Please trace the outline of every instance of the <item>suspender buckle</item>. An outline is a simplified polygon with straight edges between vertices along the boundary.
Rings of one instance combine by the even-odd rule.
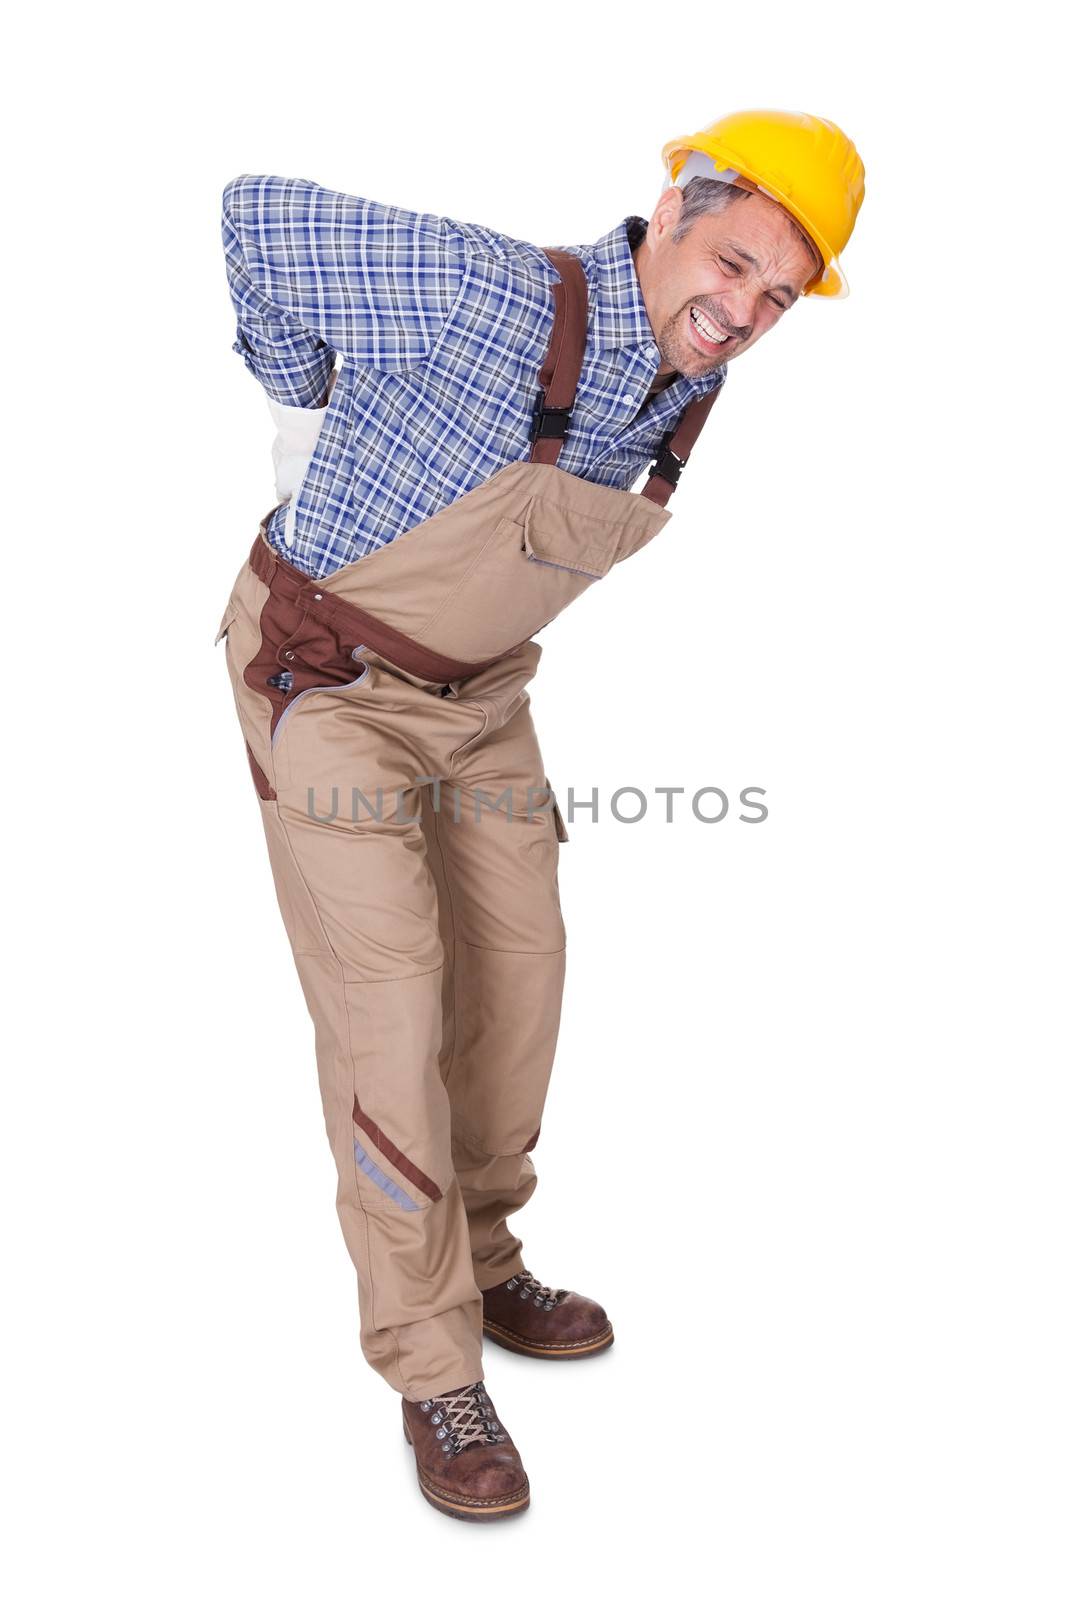
[[[686,459],[678,457],[670,448],[671,434],[667,434],[661,442],[656,459],[649,470],[649,476],[661,476],[674,488],[678,486],[682,469],[686,463]]]
[[[565,440],[571,420],[572,407],[550,407],[545,405],[545,390],[540,387],[532,417],[529,438],[535,442],[541,438]]]

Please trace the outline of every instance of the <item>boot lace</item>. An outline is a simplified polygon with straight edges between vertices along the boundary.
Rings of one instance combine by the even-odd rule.
[[[453,1456],[474,1445],[495,1444],[507,1437],[494,1413],[483,1383],[479,1381],[454,1392],[420,1402],[420,1409],[429,1415],[443,1454]]]
[[[533,1298],[535,1307],[547,1311],[553,1310],[566,1291],[547,1287],[540,1283],[529,1271],[525,1270],[506,1281],[507,1291],[518,1292],[519,1298],[524,1300]]]

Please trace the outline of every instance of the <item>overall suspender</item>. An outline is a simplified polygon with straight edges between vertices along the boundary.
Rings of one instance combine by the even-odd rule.
[[[540,389],[531,424],[531,461],[555,465],[567,435],[586,346],[589,285],[579,257],[564,251],[546,248],[546,253],[561,278],[552,285],[555,313],[549,346],[539,376]],[[664,436],[640,494],[665,508],[720,390],[716,389],[690,402],[671,431]]]

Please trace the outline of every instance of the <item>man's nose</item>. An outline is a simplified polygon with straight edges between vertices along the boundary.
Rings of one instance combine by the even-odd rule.
[[[750,335],[754,325],[758,296],[758,291],[744,289],[739,286],[719,298],[724,315],[728,318],[731,330],[738,339],[747,339]]]

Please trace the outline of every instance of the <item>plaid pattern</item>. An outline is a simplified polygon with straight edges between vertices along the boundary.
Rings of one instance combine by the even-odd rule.
[[[510,462],[529,457],[529,426],[552,322],[554,269],[539,248],[479,226],[365,200],[298,179],[243,174],[226,185],[223,195],[223,238],[230,292],[238,316],[235,349],[270,396],[285,406],[320,406],[337,354],[343,358],[316,448],[299,494],[291,543],[285,542],[286,520],[295,516],[291,503],[274,510],[267,534],[283,558],[311,577],[324,577],[421,523]],[[688,401],[722,384],[724,368],[696,380],[680,376],[641,410],[660,360],[630,251],[648,224],[630,215],[591,246],[574,247],[589,278],[589,339],[569,435],[558,462],[564,471],[627,490],[647,468]]]

